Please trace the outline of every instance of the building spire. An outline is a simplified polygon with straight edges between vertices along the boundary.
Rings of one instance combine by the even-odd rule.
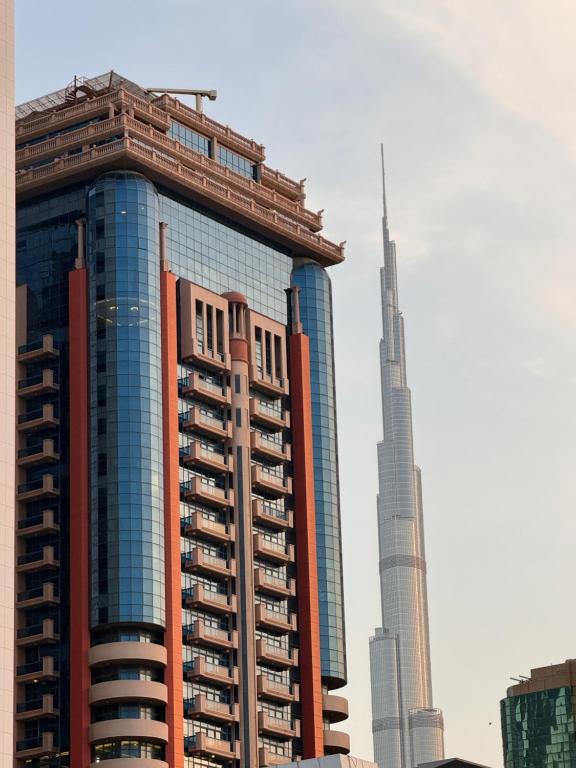
[[[386,195],[385,172],[384,151],[383,147],[383,143],[381,143],[381,161],[382,183],[382,189],[383,211],[383,221],[384,229],[388,229],[388,223],[387,204]]]

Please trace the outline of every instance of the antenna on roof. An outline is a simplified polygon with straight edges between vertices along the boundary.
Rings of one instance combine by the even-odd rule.
[[[145,92],[152,93],[162,93],[184,95],[193,95],[196,99],[196,111],[202,113],[202,99],[205,97],[212,101],[216,100],[218,91],[214,90],[181,89],[169,88],[147,88]]]

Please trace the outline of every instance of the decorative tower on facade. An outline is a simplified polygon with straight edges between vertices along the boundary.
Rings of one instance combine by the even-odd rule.
[[[384,266],[381,270],[383,333],[380,348],[383,423],[383,439],[378,445],[379,492],[378,501],[379,566],[383,625],[370,640],[370,655],[374,757],[380,768],[415,768],[422,763],[443,759],[443,720],[441,711],[432,707],[426,578],[420,470],[414,465],[411,396],[406,380],[403,319],[398,304],[395,243],[391,241],[388,227],[383,156],[382,151]]]

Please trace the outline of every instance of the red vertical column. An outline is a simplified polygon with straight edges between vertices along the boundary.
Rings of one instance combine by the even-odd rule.
[[[299,330],[290,337],[290,382],[295,514],[298,617],[300,648],[303,759],[312,758],[324,755],[320,643],[317,567],[311,399],[309,338]]]
[[[89,613],[89,391],[87,270],[79,268],[69,273],[69,434],[70,456],[69,470],[70,512],[70,657],[70,752],[71,768],[87,768],[91,761],[89,734],[90,717],[89,692],[91,681],[88,657],[90,646]]]
[[[164,261],[160,281],[161,303],[163,425],[164,499],[165,535],[165,588],[166,626],[165,641],[168,659],[165,681],[168,689],[166,720],[168,727],[168,743],[166,751],[166,760],[170,768],[184,768],[182,632],[179,484],[178,401],[177,378],[177,335],[176,276],[166,270]]]

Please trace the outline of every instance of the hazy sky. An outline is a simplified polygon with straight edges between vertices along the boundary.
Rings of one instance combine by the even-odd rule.
[[[19,102],[66,85],[75,74],[95,75],[112,68],[146,86],[218,88],[219,97],[206,108],[213,117],[266,144],[268,164],[297,179],[306,176],[309,207],[325,208],[326,236],[347,242],[347,263],[330,271],[334,286],[340,448],[351,715],[348,725],[355,756],[372,756],[367,638],[380,621],[376,534],[376,442],[381,436],[378,357],[380,322],[378,269],[381,264],[379,142],[385,142],[391,231],[397,242],[400,302],[406,318],[408,377],[413,393],[416,455],[423,474],[435,705],[445,710],[446,752],[492,766],[502,765],[498,704],[512,676],[576,655],[576,613],[573,600],[576,491],[576,391],[576,216],[576,50],[573,41],[576,12],[572,0],[114,0],[18,0],[17,89]]]

